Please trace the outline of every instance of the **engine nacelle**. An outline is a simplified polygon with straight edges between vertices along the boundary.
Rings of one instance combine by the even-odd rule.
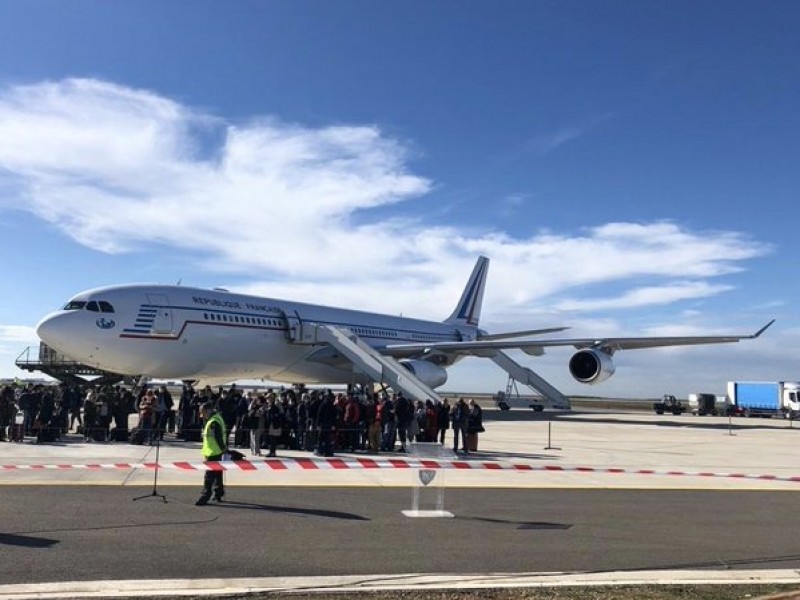
[[[584,349],[575,353],[571,358],[569,362],[569,370],[571,374],[577,381],[587,384],[596,384],[604,381],[613,375],[616,370],[611,357],[608,353],[599,350],[591,349]]]
[[[400,360],[400,364],[412,373],[421,381],[431,388],[435,388],[444,384],[447,380],[448,375],[445,369],[437,365],[427,361],[417,360]]]

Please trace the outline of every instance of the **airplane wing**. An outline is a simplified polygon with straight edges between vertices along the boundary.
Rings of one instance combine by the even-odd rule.
[[[498,340],[523,337],[533,335],[539,335],[543,334],[563,331],[570,328],[568,327],[553,327],[548,328],[507,332],[494,334],[489,334],[481,331],[478,336],[478,340]]]
[[[437,353],[482,356],[492,356],[497,350],[518,349],[535,356],[542,355],[547,347],[572,346],[577,349],[592,348],[602,349],[612,353],[618,350],[640,349],[660,347],[728,343],[757,338],[776,321],[774,319],[753,334],[744,335],[710,336],[629,337],[583,338],[537,340],[481,339],[476,341],[391,344],[379,349],[382,353],[397,358],[405,358],[424,354]]]

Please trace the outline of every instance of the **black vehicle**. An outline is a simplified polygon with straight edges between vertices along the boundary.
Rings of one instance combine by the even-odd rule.
[[[716,405],[716,396],[713,394],[699,393],[691,395],[689,401],[690,405],[695,404],[692,399],[694,396],[696,403],[696,407],[693,406],[692,411],[693,414],[702,416],[707,415],[711,415],[716,416],[724,413],[724,409],[718,412]]]
[[[669,394],[663,396],[662,400],[653,404],[653,408],[656,413],[660,415],[668,412],[675,415],[679,415],[686,411],[686,407],[673,395],[667,395]]]

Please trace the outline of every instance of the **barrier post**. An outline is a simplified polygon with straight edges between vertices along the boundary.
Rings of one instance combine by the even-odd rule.
[[[557,447],[553,447],[551,444],[551,428],[552,422],[548,420],[548,438],[547,445],[544,449],[548,450],[552,449],[555,450],[559,450],[562,448]]]
[[[408,517],[417,518],[423,517],[428,518],[454,517],[453,513],[445,510],[444,506],[445,480],[445,469],[438,469],[417,468],[412,470],[412,506],[410,510],[403,510],[402,514]],[[411,443],[407,445],[408,453],[412,458],[419,459],[450,460],[455,459],[455,454],[445,446],[435,443],[426,442],[424,443]]]

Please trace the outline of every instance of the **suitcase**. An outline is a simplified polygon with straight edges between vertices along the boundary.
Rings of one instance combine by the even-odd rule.
[[[130,444],[135,445],[143,445],[145,441],[145,431],[140,428],[136,427],[130,430],[129,439]]]
[[[101,427],[96,427],[92,433],[92,439],[97,442],[103,442],[107,441],[106,434],[106,430]]]
[[[24,441],[24,415],[21,413],[17,413],[14,418],[14,421],[11,426],[11,431],[10,433],[11,441],[20,443]]]
[[[120,427],[116,427],[111,430],[110,435],[111,441],[120,442],[125,442],[129,441],[130,434],[128,429],[118,428]]]
[[[37,441],[41,443],[50,443],[54,442],[58,439],[59,435],[59,430],[52,427],[47,426],[40,429],[37,437]]]
[[[240,448],[249,447],[249,431],[242,427],[237,427],[234,431],[234,446]]]

